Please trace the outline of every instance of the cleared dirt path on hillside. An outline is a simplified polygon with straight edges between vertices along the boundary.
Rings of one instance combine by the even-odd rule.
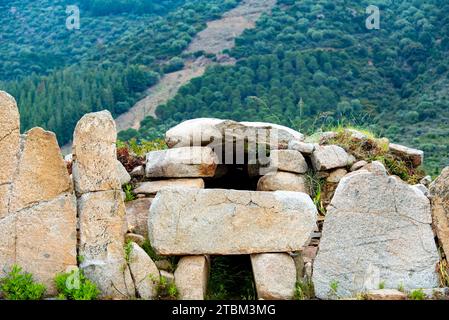
[[[268,12],[276,4],[276,0],[244,0],[241,4],[223,15],[221,19],[209,22],[207,28],[199,33],[193,40],[185,52],[190,53],[198,51],[203,51],[207,53],[217,54],[226,49],[232,48],[235,43],[235,38],[242,34],[247,29],[255,27],[255,23],[264,12]],[[121,115],[116,119],[117,127],[119,131],[131,128],[138,129],[142,120],[147,116],[151,116],[155,117],[156,108],[160,105],[165,103],[176,95],[180,87],[187,83],[192,79],[200,76],[204,74],[206,67],[213,63],[210,59],[200,58],[195,61],[187,61],[184,68],[180,71],[164,75],[158,84],[148,89],[146,97],[139,101],[127,112]],[[228,60],[225,60],[219,64],[226,64],[233,63]]]
[[[204,51],[205,53],[218,54],[224,50],[233,48],[235,44],[235,39],[239,36],[247,29],[253,28],[256,22],[264,12],[269,12],[274,6],[277,0],[243,0],[240,5],[224,14],[221,19],[208,22],[206,29],[198,33],[184,53],[191,53],[199,51]],[[126,130],[130,128],[139,129],[141,121],[147,116],[156,117],[156,109],[159,105],[164,104],[169,100],[175,96],[180,88],[194,78],[202,76],[208,66],[214,63],[224,65],[228,65],[236,62],[232,59],[218,59],[218,62],[212,62],[212,60],[201,57],[195,60],[186,60],[184,68],[182,70],[169,74],[165,74],[157,84],[147,90],[144,98],[139,101],[128,111],[115,119],[118,131]],[[61,147],[63,154],[67,154],[71,153],[71,143]]]

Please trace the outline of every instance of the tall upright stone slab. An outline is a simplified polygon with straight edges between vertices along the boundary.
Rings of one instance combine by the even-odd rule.
[[[73,192],[73,187],[54,133],[45,131],[40,128],[34,128],[27,132],[23,139],[19,165],[14,179],[10,204],[10,210],[16,214],[16,263],[26,271],[31,272],[36,280],[45,284],[50,295],[56,293],[54,278],[57,273],[64,272],[67,268],[76,266],[76,245],[77,241],[76,226],[76,199]]]
[[[449,257],[449,166],[442,171],[440,176],[431,184],[430,188],[430,192],[432,196],[432,206],[433,226],[439,241],[445,253],[446,257]]]
[[[5,92],[0,92],[0,164],[1,170],[0,179],[0,277],[15,264],[20,266],[27,272],[32,273],[35,280],[46,285],[48,295],[56,294],[54,279],[55,275],[76,265],[76,203],[72,185],[59,148],[55,135],[40,128],[32,129],[21,137],[18,131],[20,127],[18,109],[14,99]]]
[[[429,288],[437,287],[439,282],[436,268],[439,258],[431,226],[432,221],[429,199],[419,191],[395,177],[390,177],[380,171],[372,173],[365,170],[360,170],[346,176],[342,179],[328,208],[319,249],[314,265],[313,278],[317,298],[353,297],[358,293],[379,288],[380,282],[387,288],[393,289],[402,286],[406,289]]]
[[[20,134],[19,129],[20,125],[19,114],[16,102],[13,97],[4,91],[0,91],[0,184],[0,265],[12,265],[15,261],[15,216],[9,212],[9,206],[10,192],[14,175],[17,169],[18,161]],[[0,277],[4,276],[4,270],[0,267]]]
[[[73,144],[73,176],[77,195],[81,195],[89,192],[93,192],[115,190],[120,190],[121,187],[116,165],[116,141],[117,137],[116,126],[111,114],[108,111],[86,114],[78,123],[75,129]]]
[[[121,196],[120,183],[116,168],[116,129],[114,121],[111,115],[108,111],[86,114],[77,124],[74,135],[73,150],[73,176],[78,199],[79,231],[79,254],[83,258],[80,267],[85,273],[99,288],[103,297],[114,298],[127,298],[135,295],[135,289],[128,265],[125,259],[124,244],[124,238],[127,228],[125,213],[125,207]]]

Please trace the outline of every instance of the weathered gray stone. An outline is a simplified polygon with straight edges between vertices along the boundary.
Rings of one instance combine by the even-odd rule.
[[[275,172],[269,173],[259,179],[257,187],[257,191],[276,191],[280,190],[287,191],[293,191],[298,192],[309,193],[306,180],[304,175],[287,172],[277,171],[279,172]]]
[[[76,266],[76,204],[71,182],[56,140],[55,135],[40,128],[31,129],[21,138],[19,151],[19,141],[10,138],[18,135],[18,130],[14,129],[14,118],[17,114],[11,110],[7,111],[8,107],[16,108],[15,102],[5,106],[5,101],[1,101],[0,119],[9,111],[12,122],[5,127],[11,126],[11,130],[0,143],[11,143],[17,146],[4,145],[4,149],[0,150],[2,161],[10,161],[4,165],[6,170],[16,168],[0,187],[0,192],[4,192],[0,198],[0,253],[1,275],[14,264],[21,266],[27,272],[32,273],[35,279],[47,286],[47,294],[57,294],[53,279],[57,273],[64,272],[67,267]],[[6,97],[0,93],[0,100]],[[11,168],[10,163],[15,163]],[[15,153],[10,151],[14,149]]]
[[[423,186],[429,187],[432,182],[432,177],[430,176],[426,176],[420,180],[420,184],[425,185]]]
[[[239,123],[234,121],[209,118],[200,118],[186,121],[167,131],[166,136],[166,144],[170,147],[206,146],[212,144],[223,144],[227,141],[244,140],[249,141],[249,144],[255,143],[269,145],[272,149],[276,149],[280,146],[287,147],[289,142],[293,140],[301,141],[305,139],[302,134],[296,131],[286,127],[270,123],[252,122],[243,122]]]
[[[154,200],[150,210],[149,225],[149,231],[150,241],[155,249],[163,255],[234,254],[245,254],[267,252],[280,252],[300,250],[308,240],[316,225],[317,210],[309,196],[303,193],[283,191],[269,192],[239,191],[234,190],[179,188],[167,188],[161,190]]]
[[[134,168],[133,169],[130,174],[130,176],[136,178],[140,178],[145,176],[145,170],[144,166],[141,165]]]
[[[378,289],[376,290],[371,290],[367,292],[366,297],[367,300],[406,300],[407,298],[407,294],[395,289]]]
[[[218,158],[210,147],[181,147],[180,148],[158,151],[154,151],[147,154],[146,171],[146,176],[152,178],[189,178],[214,177],[218,162]]]
[[[288,145],[288,149],[293,150],[295,150],[300,152],[303,154],[309,155],[312,154],[315,149],[315,145],[311,143],[308,143],[296,140],[291,140]]]
[[[135,295],[134,287],[125,258],[124,246],[125,244],[124,240],[126,232],[125,213],[125,207],[122,201],[120,191],[115,190],[107,191],[87,193],[81,196],[78,200],[79,228],[79,255],[83,257],[83,261],[79,267],[85,272],[87,277],[96,283],[101,292],[103,297],[126,298]]]
[[[258,298],[266,300],[285,300],[292,299],[294,295],[297,276],[295,263],[292,257],[285,253],[265,253],[261,254],[255,254],[251,255],[251,261],[255,282]]]
[[[333,169],[343,167],[350,165],[350,161],[349,156],[344,149],[338,146],[334,145],[330,145],[328,146],[317,146],[314,151],[311,157],[312,165],[316,171],[321,171]]]
[[[125,241],[126,243],[131,242],[133,242],[141,246],[145,243],[145,237],[141,235],[132,233],[127,233],[125,236]]]
[[[5,233],[14,229],[14,218],[10,216],[9,208],[10,188],[18,165],[18,161],[20,137],[20,118],[17,105],[14,98],[4,91],[0,91],[0,180],[0,226],[3,225],[1,229]],[[9,239],[2,239],[10,235],[4,234],[0,242],[0,261],[8,262],[15,260],[13,255],[14,249],[12,244],[12,252],[9,246],[11,243]],[[14,239],[14,234],[11,233],[11,238]],[[0,277],[3,273],[0,267]],[[5,217],[7,219],[2,222]],[[12,265],[8,263],[6,265]]]
[[[351,165],[350,171],[353,172],[358,170],[362,168],[368,164],[368,162],[364,160],[363,160],[355,162],[352,166]]]
[[[11,183],[17,167],[18,161],[17,157],[19,149],[20,131],[20,118],[16,102],[14,98],[4,91],[0,91],[0,168],[1,166],[0,175],[0,186]],[[1,204],[0,205],[0,218],[2,217]]]
[[[306,173],[308,170],[308,166],[304,158],[301,153],[295,150],[272,150],[270,154],[270,167],[277,170],[295,173]]]
[[[415,184],[417,185],[413,185],[412,187],[418,190],[424,195],[427,197],[429,196],[429,189],[425,186],[421,184]]]
[[[345,169],[341,168],[339,169],[337,169],[331,172],[330,173],[329,177],[326,178],[326,181],[332,183],[339,183],[342,178],[348,173]]]
[[[161,279],[162,278],[164,278],[167,284],[168,285],[175,284],[175,278],[173,273],[165,271],[166,270],[160,270]]]
[[[424,153],[423,151],[407,147],[402,145],[390,143],[389,148],[389,150],[391,153],[403,158],[410,160],[415,167],[419,166],[423,163],[424,159]]]
[[[432,207],[433,227],[436,234],[446,256],[449,257],[449,167],[443,169],[441,174],[430,186],[430,193],[432,197]]]
[[[322,203],[325,208],[329,205],[334,195],[335,191],[338,186],[338,184],[343,177],[347,174],[346,170],[342,168],[339,168],[329,172],[329,176],[327,176],[324,182],[321,187],[321,199]]]
[[[139,194],[154,195],[158,193],[162,188],[167,187],[171,187],[182,186],[196,188],[204,189],[205,185],[203,178],[196,178],[190,179],[186,178],[184,179],[169,179],[165,180],[151,181],[140,183],[134,191],[134,193]]]
[[[161,259],[163,260],[159,260],[155,261],[155,263],[159,270],[164,270],[170,272],[172,272],[174,269],[173,265],[170,261],[166,259]]]
[[[179,292],[179,298],[182,300],[204,300],[206,293],[209,274],[209,262],[205,256],[185,256],[187,257],[182,257],[178,263],[177,268],[174,274],[176,286]]]
[[[386,175],[387,173],[387,171],[385,167],[381,162],[377,161],[372,161],[374,162],[369,163],[362,168],[363,169],[375,174]]]
[[[24,208],[34,205],[41,201],[49,201],[62,194],[73,192],[72,184],[54,133],[46,131],[40,128],[32,128],[24,137],[22,142],[23,146],[19,164],[19,169],[14,178],[14,182],[10,207],[10,211],[18,211]]]
[[[160,276],[159,270],[158,269],[153,261],[141,247],[135,243],[131,242],[130,244],[131,248],[129,255],[129,259],[128,264],[134,284],[137,292],[137,296],[143,299],[149,300],[154,299],[157,293],[157,286]]]
[[[76,246],[77,242],[76,225],[76,205],[75,196],[71,193],[66,193],[60,195],[49,201],[43,201],[31,207],[22,210],[16,214],[15,264],[21,266],[24,271],[32,273],[35,280],[45,285],[47,289],[47,294],[52,295],[56,294],[56,288],[54,282],[54,278],[57,274],[65,271],[69,267],[77,266],[76,255]]]
[[[73,144],[73,155],[74,159],[73,168],[73,178],[76,192],[78,196],[88,192],[92,192],[112,190],[119,190],[121,186],[117,171],[116,154],[116,136],[117,136],[115,123],[111,115],[107,110],[102,112],[90,113],[82,117],[75,128]]]
[[[317,298],[330,298],[330,284],[334,281],[338,282],[338,296],[343,297],[354,296],[358,293],[377,288],[382,281],[386,288],[396,288],[402,284],[405,289],[432,287],[438,285],[438,276],[435,269],[439,259],[431,228],[430,202],[424,195],[398,179],[361,170],[351,173],[341,180],[326,216],[319,251],[314,264],[313,279]]]
[[[120,161],[116,160],[117,166],[117,173],[120,183],[122,186],[127,184],[131,181],[131,177],[129,173],[128,173],[126,169]]]
[[[149,212],[152,202],[153,198],[143,198],[130,201],[125,203],[126,209],[126,218],[128,227],[128,231],[132,232],[145,237],[146,239],[148,236],[148,220]]]

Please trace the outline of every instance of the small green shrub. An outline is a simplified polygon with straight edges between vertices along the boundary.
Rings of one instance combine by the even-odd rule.
[[[125,253],[125,259],[127,263],[130,263],[131,255],[133,249],[132,244],[131,240],[130,242],[129,240],[125,245],[124,249]]]
[[[150,275],[150,280],[154,283],[156,284],[157,298],[159,300],[177,300],[179,296],[179,292],[174,282],[172,281],[168,281],[167,277],[161,276],[158,279]]]
[[[0,280],[0,290],[4,296],[8,300],[40,300],[45,293],[46,289],[43,284],[35,283],[31,274],[29,273],[22,272],[22,268],[16,265],[14,265],[11,270],[6,277]]]
[[[294,298],[297,300],[307,300],[312,299],[315,295],[314,289],[314,285],[311,279],[306,279],[302,281],[297,281],[295,288],[295,294]]]
[[[378,288],[382,290],[383,289],[385,289],[385,281],[381,281],[379,284]]]
[[[70,272],[58,274],[55,278],[55,283],[59,294],[58,297],[60,299],[75,300],[95,300],[100,292],[97,288],[96,285],[86,278],[81,270],[74,270]]]
[[[136,199],[135,195],[132,192],[132,185],[128,184],[126,185],[125,185],[123,189],[125,193],[125,202],[127,202],[132,201]]]
[[[146,140],[142,139],[138,141],[137,139],[133,138],[127,142],[119,141],[117,143],[117,149],[127,149],[129,157],[129,152],[139,158],[145,156],[148,152],[167,149],[167,146],[164,139]]]
[[[308,181],[307,182],[311,197],[312,197],[314,203],[318,210],[322,215],[326,215],[326,209],[323,202],[322,195],[322,191],[323,185],[325,181],[323,178],[319,178],[316,173],[312,170],[309,170],[307,174],[306,175]]]
[[[410,292],[409,297],[410,300],[425,300],[426,298],[426,296],[422,289],[418,289],[416,290],[412,290],[414,291]]]
[[[337,299],[339,298],[338,291],[339,285],[338,281],[333,280],[330,284],[329,296],[330,296],[335,299]]]

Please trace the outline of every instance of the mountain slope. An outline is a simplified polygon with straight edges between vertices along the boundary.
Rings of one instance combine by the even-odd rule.
[[[128,110],[142,95],[148,87],[155,84],[163,74],[183,67],[176,59],[188,45],[195,35],[206,27],[206,22],[217,18],[238,4],[239,0],[168,0],[164,1],[138,0],[131,2],[146,5],[157,4],[157,9],[142,12],[132,7],[122,6],[117,7],[111,6],[111,1],[99,0],[79,1],[81,12],[80,30],[70,31],[65,28],[65,5],[67,1],[38,0],[34,1],[14,1],[2,4],[0,23],[7,26],[0,36],[5,45],[0,47],[2,58],[0,65],[0,87],[17,97],[20,108],[22,132],[37,125],[53,131],[57,134],[59,143],[63,145],[71,139],[76,122],[86,112],[109,109],[115,117]],[[113,4],[129,4],[129,1],[117,1]]]
[[[230,54],[239,61],[236,66],[223,67],[219,66],[209,69],[204,76],[183,87],[175,98],[156,109],[161,124],[174,123],[190,118],[209,116],[239,120],[270,121],[292,126],[308,133],[318,128],[342,124],[366,126],[373,130],[394,140],[424,149],[427,156],[426,164],[431,173],[436,173],[441,167],[449,164],[449,129],[448,125],[449,107],[448,91],[449,77],[449,19],[445,13],[449,11],[449,4],[443,0],[423,1],[384,1],[381,6],[381,30],[368,30],[365,26],[367,1],[302,1],[280,0],[272,13],[259,20],[256,29],[247,31],[236,41],[237,45]],[[135,137],[153,137],[156,129],[151,129],[147,136],[145,129],[158,124],[153,120],[146,120],[147,124]]]

